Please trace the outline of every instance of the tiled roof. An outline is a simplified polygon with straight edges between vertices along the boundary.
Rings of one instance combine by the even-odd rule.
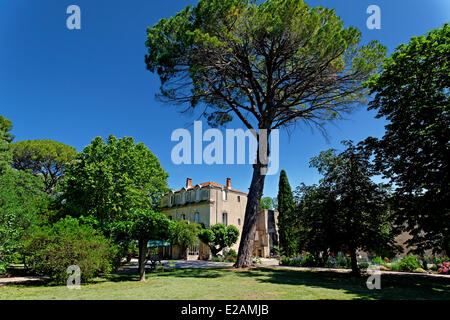
[[[227,189],[228,188],[224,185],[219,184],[214,182],[208,181],[210,182],[199,183],[201,184],[194,185],[188,188],[187,187],[183,188],[189,190],[191,189],[194,189],[197,185],[201,187],[210,186]],[[247,195],[247,193],[231,188],[228,190],[240,193]],[[175,193],[179,192],[183,189],[181,189],[173,191]]]

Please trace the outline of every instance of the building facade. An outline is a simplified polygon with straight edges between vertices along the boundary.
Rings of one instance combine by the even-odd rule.
[[[225,186],[214,182],[207,182],[193,185],[191,177],[186,179],[186,186],[178,190],[173,190],[163,196],[161,200],[161,210],[169,219],[178,221],[185,220],[197,223],[206,228],[219,223],[236,226],[240,233],[238,241],[232,248],[237,251],[241,237],[247,201],[247,193],[231,188],[231,179],[227,177]],[[206,259],[210,258],[210,248],[200,241],[198,245],[188,249],[188,259]],[[268,236],[270,228],[272,238],[276,228],[260,220],[268,219],[270,215],[265,213],[258,215],[258,226],[257,230],[258,238]],[[175,246],[162,249],[162,256],[169,258],[180,258],[184,254]],[[271,250],[270,246],[271,242],[267,239],[263,246],[259,241],[258,249],[255,248],[255,253],[261,252],[261,256],[268,256]]]

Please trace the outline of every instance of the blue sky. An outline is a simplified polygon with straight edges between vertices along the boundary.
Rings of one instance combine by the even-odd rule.
[[[144,62],[146,33],[146,27],[151,26],[161,18],[170,16],[196,1],[176,0],[155,1],[141,0],[122,1],[102,0],[0,0],[0,114],[13,121],[15,140],[38,139],[52,139],[74,146],[80,151],[96,136],[132,136],[137,141],[145,143],[160,160],[164,169],[170,173],[169,184],[174,189],[184,185],[186,177],[191,177],[194,183],[213,181],[224,184],[226,177],[231,177],[233,188],[248,191],[252,172],[250,165],[174,165],[171,160],[171,149],[177,143],[169,141],[172,130],[190,126],[196,118],[179,114],[176,107],[159,104],[154,97],[159,89],[159,79],[146,70]],[[363,33],[363,43],[375,39],[388,47],[390,53],[401,43],[407,42],[412,36],[424,34],[450,20],[450,0],[308,0],[308,4],[335,8],[346,26],[355,26]],[[280,134],[280,168],[286,169],[292,188],[301,182],[314,183],[320,178],[314,170],[308,167],[309,158],[328,148],[341,148],[339,142],[344,139],[359,141],[369,136],[381,136],[384,131],[384,120],[374,119],[374,112],[369,112],[363,107],[342,121],[328,125],[328,142],[318,131],[313,132],[307,127],[297,127],[289,136],[285,131]],[[66,7],[76,3],[81,9],[81,30],[67,30],[66,25]],[[369,30],[366,26],[366,8],[373,3],[381,8],[381,30]],[[277,192],[278,175],[266,177],[265,195],[275,196]],[[231,128],[243,127],[236,121],[227,126]]]

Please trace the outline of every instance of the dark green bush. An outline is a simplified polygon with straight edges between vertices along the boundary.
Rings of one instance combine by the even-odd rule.
[[[306,267],[314,267],[318,266],[318,263],[317,263],[315,258],[314,255],[308,252],[306,254],[302,256],[301,266]]]
[[[305,255],[297,257],[290,257],[282,256],[280,261],[280,265],[290,266],[305,267],[317,267],[322,266],[319,261],[315,258],[313,254],[307,252]]]
[[[414,255],[413,254],[409,254],[409,255],[404,257],[399,263],[399,266],[402,271],[409,271],[411,272],[419,268],[422,268],[422,264],[420,260]]]
[[[44,226],[34,229],[29,235],[25,237],[25,243],[24,254],[26,258],[26,263],[29,268],[37,274],[50,277],[57,283],[61,284],[65,283],[69,276],[66,271],[69,266],[76,265],[80,267],[81,271],[81,278],[82,282],[88,281],[100,273],[108,273],[118,265],[118,248],[102,235],[89,225],[80,225],[77,219],[69,217],[60,220],[51,226]]]
[[[387,263],[386,262],[381,256],[377,256],[371,259],[371,264],[376,265],[381,265],[386,266]]]
[[[436,265],[439,264],[443,264],[445,262],[450,262],[450,258],[445,256],[441,257],[434,257],[434,262]]]
[[[233,249],[229,249],[228,251],[224,252],[224,258],[225,262],[236,262],[237,258],[237,252]]]
[[[345,269],[350,269],[351,267],[351,260],[350,256],[346,255],[342,256],[339,256],[336,258],[338,266],[338,268]]]
[[[370,265],[368,261],[364,259],[362,261],[361,259],[358,263],[359,268],[362,269],[367,269],[369,266]]]

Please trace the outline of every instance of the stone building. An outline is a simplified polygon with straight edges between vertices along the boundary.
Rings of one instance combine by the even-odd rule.
[[[241,236],[247,200],[247,193],[231,188],[231,178],[226,178],[226,184],[222,185],[214,182],[207,182],[193,185],[191,177],[186,179],[186,186],[178,190],[173,190],[163,196],[161,200],[161,210],[169,219],[179,221],[186,220],[200,224],[206,228],[218,223],[222,223],[226,225],[233,225],[237,227]],[[275,217],[277,213],[269,213],[266,209],[259,213],[257,224],[257,234],[255,241],[255,255],[264,256],[269,256],[275,238],[275,244],[277,240]],[[206,259],[210,258],[210,252],[209,247],[199,241],[199,244],[188,249],[188,259]],[[170,246],[162,249],[162,255],[167,258],[179,258],[183,255],[177,246]],[[232,248],[237,251],[241,237]]]
[[[279,245],[278,240],[278,211],[270,210],[265,209],[260,211],[259,210],[257,222],[256,233],[254,243],[253,255],[259,257],[270,257],[273,253],[272,251],[273,247]]]

